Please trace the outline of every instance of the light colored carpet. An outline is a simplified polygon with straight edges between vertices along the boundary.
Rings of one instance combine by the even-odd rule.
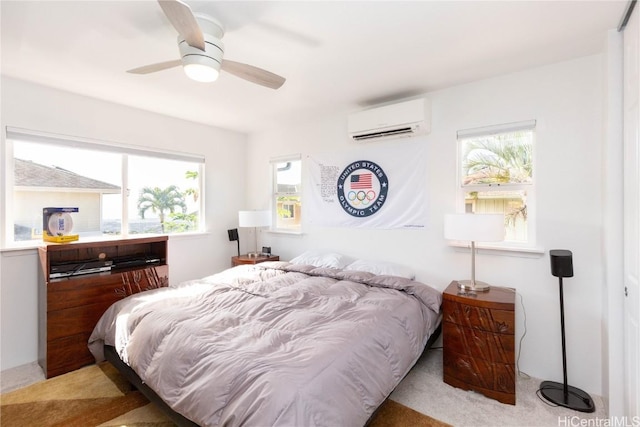
[[[0,372],[0,393],[6,393],[29,385],[44,380],[45,378],[43,371],[37,362],[33,362],[28,364],[23,365]]]
[[[457,427],[508,426],[517,426],[530,427],[537,426],[604,425],[606,415],[602,398],[591,394],[596,406],[596,412],[589,414],[580,412],[561,407],[550,406],[535,394],[542,380],[518,376],[516,390],[516,405],[507,405],[485,397],[480,394],[455,388],[443,382],[442,351],[434,348],[425,353],[412,370],[403,380],[391,395],[391,399],[415,410]],[[589,424],[581,419],[601,420],[599,424],[593,421]]]

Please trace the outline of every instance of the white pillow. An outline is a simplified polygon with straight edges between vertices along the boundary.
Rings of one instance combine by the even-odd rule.
[[[320,267],[341,269],[353,261],[353,259],[339,253],[316,250],[309,250],[290,260],[290,263],[295,264],[312,265],[316,267]]]
[[[357,271],[362,271],[380,275],[387,275],[407,278],[413,280],[415,277],[415,273],[409,268],[405,266],[391,262],[385,261],[358,260],[344,267],[344,270]]]

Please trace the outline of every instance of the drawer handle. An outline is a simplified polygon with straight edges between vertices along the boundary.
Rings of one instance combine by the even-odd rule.
[[[473,372],[471,369],[471,364],[467,361],[462,359],[458,359],[457,363],[459,368],[464,370]]]
[[[472,367],[471,363],[466,360],[460,359],[457,360],[457,365],[459,369],[474,378],[479,378],[479,375],[477,371]]]
[[[471,314],[472,308],[468,306],[464,306],[463,311],[464,309],[464,314],[466,318],[469,318]]]
[[[145,270],[147,281],[147,286],[144,290],[149,290],[168,286],[168,277],[164,276],[160,277],[156,269],[154,268]]]
[[[509,327],[506,322],[496,322],[496,325],[498,332],[502,333],[506,333],[509,329]]]
[[[122,288],[118,288],[114,289],[115,292],[117,296],[121,297],[119,298],[124,298],[127,296],[128,296],[124,286],[120,287]]]

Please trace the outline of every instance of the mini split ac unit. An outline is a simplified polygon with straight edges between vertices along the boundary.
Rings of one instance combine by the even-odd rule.
[[[348,131],[351,138],[357,141],[366,141],[412,136],[430,132],[430,104],[426,97],[392,104],[376,107],[348,115]]]

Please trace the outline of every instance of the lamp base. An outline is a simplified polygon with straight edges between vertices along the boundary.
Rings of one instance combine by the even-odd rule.
[[[546,400],[560,406],[579,411],[590,413],[595,411],[595,405],[591,397],[585,392],[575,387],[568,385],[567,388],[567,394],[564,393],[564,384],[551,381],[543,381],[540,385],[540,392]]]
[[[459,290],[470,291],[475,291],[484,292],[490,290],[490,285],[487,283],[479,281],[465,280],[460,280],[457,281]]]

